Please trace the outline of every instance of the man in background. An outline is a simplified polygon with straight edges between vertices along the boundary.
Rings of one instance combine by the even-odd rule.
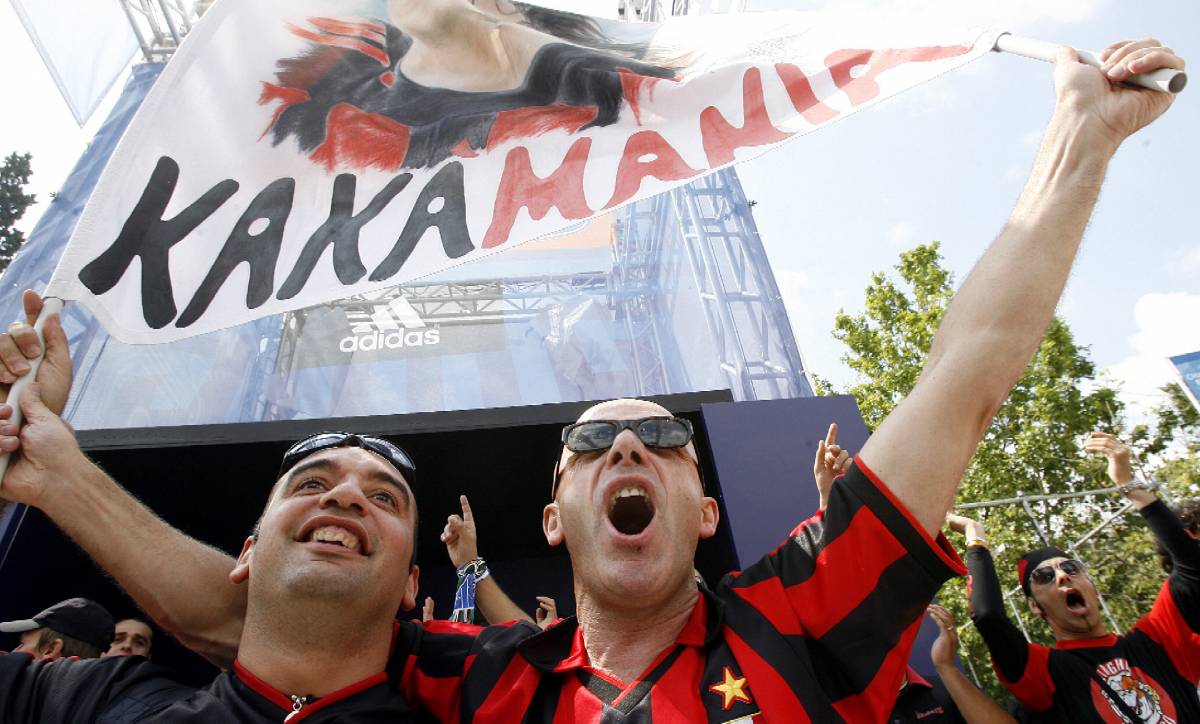
[[[72,598],[53,605],[29,619],[17,620],[0,623],[0,632],[21,634],[20,644],[12,653],[28,653],[38,660],[52,661],[64,657],[74,657],[83,659],[98,658],[108,649],[114,635],[113,617],[106,609],[90,599],[82,598]]]
[[[141,656],[149,658],[153,639],[153,632],[150,626],[146,621],[136,618],[129,618],[116,622],[113,641],[107,652],[103,654],[104,657],[119,656]]]

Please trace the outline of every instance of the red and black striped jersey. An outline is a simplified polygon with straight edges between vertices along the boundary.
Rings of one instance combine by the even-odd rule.
[[[1166,724],[1200,721],[1200,699],[1195,686],[1200,676],[1200,543],[1189,537],[1176,515],[1159,500],[1139,511],[1175,562],[1172,574],[1163,585],[1150,611],[1123,636],[1110,634],[1097,638],[1057,642],[1053,648],[1031,643],[1005,614],[1001,588],[990,553],[982,546],[969,547],[967,557],[970,572],[972,617],[989,650],[999,678],[1021,703],[1046,721],[1119,723],[1130,721],[1129,711],[1138,717],[1132,721]]]
[[[409,700],[450,722],[686,722],[777,721],[858,722],[883,721],[891,710],[924,609],[945,580],[966,570],[943,536],[934,541],[870,471],[859,461],[834,485],[826,511],[800,524],[778,548],[743,571],[727,575],[713,591],[702,590],[691,615],[675,641],[634,682],[617,681],[590,666],[581,629],[572,617],[542,631],[527,622],[481,628],[444,622],[407,625],[395,650],[407,656],[399,684]]]

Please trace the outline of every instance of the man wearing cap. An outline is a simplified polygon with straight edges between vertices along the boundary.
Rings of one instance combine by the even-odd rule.
[[[231,668],[202,690],[183,685],[170,672],[141,657],[116,656],[92,660],[43,661],[22,651],[0,655],[0,720],[6,724],[102,721],[117,724],[147,721],[270,723],[284,722],[427,721],[388,680],[387,669],[397,632],[396,611],[413,607],[419,573],[412,559],[416,509],[409,485],[416,471],[406,454],[387,440],[332,432],[301,440],[287,451],[261,517],[235,562],[225,558],[227,586],[243,589],[244,613],[237,616],[236,656]],[[71,521],[104,515],[95,505],[106,498],[134,505],[123,513],[153,518],[81,453],[69,428],[45,406],[35,384],[23,401],[29,420],[23,431],[23,454],[12,462],[4,479],[5,495],[40,507],[95,555],[109,544],[100,526],[83,533]],[[61,604],[19,625],[62,626],[64,611],[76,614],[87,607]],[[108,616],[106,637],[97,643],[106,647],[112,637],[112,619]],[[188,581],[190,572],[176,568],[175,582]]]
[[[1029,642],[1006,614],[1001,588],[981,523],[959,516],[947,516],[949,525],[968,537],[967,560],[971,583],[970,601],[973,621],[988,647],[1000,680],[1024,706],[1052,722],[1200,722],[1200,704],[1194,682],[1200,677],[1200,544],[1188,534],[1178,517],[1144,484],[1133,480],[1129,448],[1107,433],[1093,433],[1084,449],[1107,455],[1109,476],[1139,512],[1174,564],[1152,607],[1124,636],[1111,633],[1104,623],[1097,590],[1084,565],[1057,547],[1041,547],[1024,555],[1018,563],[1018,578],[1031,611],[1046,622],[1056,639],[1053,648]]]
[[[86,659],[98,658],[107,650],[114,637],[113,617],[104,607],[87,598],[71,598],[53,605],[29,619],[11,621],[0,623],[0,632],[21,634],[20,645],[11,653],[29,653],[37,660],[51,661],[62,657]]]
[[[526,622],[483,629],[442,622],[405,626],[393,657],[403,691],[442,719],[492,721],[723,721],[767,716],[782,720],[879,721],[890,711],[924,607],[944,580],[963,569],[938,533],[964,470],[993,416],[1032,357],[1057,304],[1111,157],[1123,140],[1167,109],[1170,97],[1113,85],[1131,73],[1182,66],[1182,60],[1153,40],[1116,44],[1105,51],[1105,71],[1082,65],[1069,49],[1061,52],[1055,74],[1058,102],[1028,184],[1007,225],[973,269],[944,316],[919,382],[871,436],[842,482],[834,486],[825,516],[800,523],[774,552],[725,579],[709,596],[699,590],[692,573],[697,542],[716,533],[718,505],[705,489],[690,429],[658,405],[638,400],[615,400],[593,407],[566,431],[542,525],[549,544],[566,546],[571,556],[578,615],[541,631]],[[237,611],[239,593],[215,584],[225,563],[172,536],[156,568],[141,565],[151,552],[127,542],[162,524],[142,519],[101,562],[157,621],[216,655],[238,641],[228,613]],[[42,409],[36,395],[20,402],[35,432],[0,424],[0,450],[30,450]],[[30,349],[28,328],[19,325],[0,341],[0,357],[10,369]],[[79,540],[96,520],[70,518],[67,531]],[[181,582],[162,566],[188,566],[195,574]],[[248,609],[239,658],[252,624]]]

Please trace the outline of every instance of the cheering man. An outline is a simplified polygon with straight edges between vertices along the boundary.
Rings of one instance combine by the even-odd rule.
[[[1133,481],[1129,448],[1111,435],[1093,432],[1084,449],[1107,455],[1109,475],[1140,513],[1175,564],[1152,607],[1125,635],[1114,635],[1105,627],[1095,586],[1084,565],[1057,548],[1045,547],[1028,553],[1019,561],[1018,576],[1031,611],[1046,622],[1056,638],[1053,648],[1030,643],[1006,614],[1001,589],[981,523],[959,516],[948,516],[949,524],[968,538],[967,560],[972,582],[971,601],[973,621],[988,647],[1002,683],[1028,708],[1050,722],[1145,722],[1156,724],[1200,721],[1196,682],[1200,677],[1200,544],[1188,534],[1178,517],[1144,484]]]

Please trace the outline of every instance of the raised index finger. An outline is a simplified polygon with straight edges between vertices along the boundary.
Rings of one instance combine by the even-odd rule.
[[[830,424],[825,441],[827,445],[832,445],[836,443],[838,430],[838,426],[836,422]]]
[[[464,522],[473,522],[473,514],[468,499],[466,495],[460,495],[460,502],[462,509]]]

